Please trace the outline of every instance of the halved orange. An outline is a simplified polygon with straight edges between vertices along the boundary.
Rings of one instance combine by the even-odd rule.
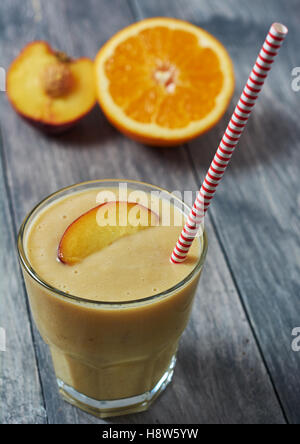
[[[96,80],[98,100],[107,118],[122,132],[134,139],[149,145],[171,146],[183,143],[205,132],[217,123],[224,113],[232,96],[234,88],[234,74],[231,59],[223,45],[214,37],[202,29],[187,22],[171,18],[153,18],[140,21],[122,30],[115,35],[102,47],[96,58]]]

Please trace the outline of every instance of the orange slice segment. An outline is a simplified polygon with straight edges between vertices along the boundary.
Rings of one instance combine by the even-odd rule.
[[[234,90],[234,75],[231,59],[222,44],[206,31],[187,22],[169,18],[155,18],[141,21],[124,29],[111,38],[99,52],[96,58],[96,80],[98,100],[108,119],[121,131],[134,139],[147,144],[167,146],[178,145],[203,133],[215,125],[225,112]]]

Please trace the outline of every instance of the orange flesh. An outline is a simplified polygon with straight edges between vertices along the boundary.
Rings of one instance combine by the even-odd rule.
[[[200,120],[213,110],[216,105],[215,100],[222,89],[223,83],[223,74],[220,68],[219,59],[212,49],[201,47],[196,36],[183,30],[170,29],[162,26],[143,30],[118,45],[113,54],[105,63],[105,73],[110,82],[109,91],[115,103],[131,118],[141,123],[155,123],[168,129],[185,128],[190,122]]]

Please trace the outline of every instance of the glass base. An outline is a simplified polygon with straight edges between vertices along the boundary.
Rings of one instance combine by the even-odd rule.
[[[165,389],[172,379],[176,362],[176,356],[174,355],[167,370],[152,390],[136,396],[132,397],[115,400],[110,400],[106,401],[93,399],[79,392],[72,387],[64,383],[61,379],[57,378],[57,383],[59,388],[59,392],[66,401],[89,413],[101,418],[125,415],[131,413],[135,413],[147,410],[153,402]]]

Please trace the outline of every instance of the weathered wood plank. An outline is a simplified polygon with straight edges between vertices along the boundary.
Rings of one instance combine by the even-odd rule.
[[[15,255],[16,247],[14,239],[13,224],[8,204],[8,200],[3,173],[3,165],[0,161],[0,224],[1,228],[0,247],[0,267],[1,271],[0,288],[0,327],[4,329],[6,334],[6,351],[0,351],[0,424],[25,423],[46,423],[46,416],[35,354],[27,304],[18,263]],[[2,154],[2,143],[0,139],[1,149]]]
[[[212,225],[209,218],[206,225],[209,233],[211,249],[196,300],[191,322],[183,338],[174,382],[148,413],[107,421],[126,423],[189,423],[262,423],[266,422],[283,423],[284,419],[257,347]],[[171,190],[184,190],[195,189],[196,185],[187,151],[183,148],[174,150],[146,148],[124,138],[107,123],[98,108],[76,128],[67,134],[56,138],[48,138],[28,126],[17,117],[7,103],[0,108],[5,120],[3,127],[8,170],[8,181],[12,191],[14,217],[17,225],[35,202],[59,187],[82,180],[110,177],[127,177],[156,183]],[[120,0],[103,2],[101,8],[95,0],[81,2],[53,0],[42,5],[37,26],[29,1],[22,2],[23,10],[18,12],[15,0],[0,4],[0,16],[8,12],[13,16],[9,26],[3,24],[4,60],[7,65],[19,48],[30,39],[43,37],[75,56],[86,55],[94,56],[102,43],[119,28],[131,22],[133,17],[125,2]],[[49,423],[97,423],[102,422],[65,403],[59,398],[56,388],[48,350],[34,329],[45,401]],[[22,23],[16,32],[13,23]],[[63,29],[63,39],[59,38]]]
[[[299,325],[300,264],[299,183],[300,148],[299,111],[299,94],[292,91],[291,84],[293,67],[299,65],[298,50],[300,34],[300,5],[297,0],[284,3],[277,0],[270,3],[256,0],[251,2],[231,0],[226,2],[172,1],[145,0],[134,4],[139,12],[147,16],[156,15],[158,8],[163,15],[172,15],[189,20],[213,33],[225,44],[234,60],[237,84],[234,103],[236,103],[270,24],[274,21],[281,21],[289,27],[289,35],[270,75],[243,137],[214,200],[210,212],[223,250],[254,329],[282,403],[291,422],[300,423],[300,355],[291,350],[291,330]],[[190,145],[189,149],[194,163],[197,180],[199,186],[233,110],[233,104],[225,118],[214,130]]]
[[[8,163],[13,162],[16,168],[14,177],[8,175],[8,183],[15,200],[15,216],[18,226],[25,214],[35,202],[38,192],[38,199],[59,187],[88,178],[99,177],[104,172],[110,176],[115,176],[108,167],[113,158],[99,171],[95,170],[95,163],[101,163],[101,158],[97,153],[101,148],[102,139],[107,138],[111,144],[115,134],[120,137],[104,120],[99,110],[90,116],[72,132],[58,139],[50,138],[27,126],[25,122],[15,117],[7,103],[1,111],[3,117],[8,109],[15,123],[7,134],[17,140],[20,129],[24,132],[15,148],[14,154],[10,148],[7,152]],[[2,16],[6,16],[6,22],[7,26],[3,26],[3,41],[11,42],[10,48],[5,44],[3,59],[4,67],[13,59],[25,43],[35,39],[46,39],[61,49],[67,51],[73,55],[86,55],[86,53],[75,52],[68,28],[69,21],[67,15],[66,7],[71,7],[73,12],[77,11],[76,7],[84,6],[84,10],[89,7],[100,12],[103,23],[101,27],[102,38],[106,39],[119,28],[113,25],[114,17],[109,10],[101,11],[97,2],[93,1],[88,5],[70,3],[65,6],[59,1],[40,4],[38,17],[31,1],[22,2],[21,8],[18,1],[2,4],[4,10]],[[77,423],[84,420],[85,415],[78,418],[78,414],[82,415],[81,411],[63,402],[58,395],[54,373],[50,371],[52,364],[48,348],[39,337],[37,330],[33,324],[34,332],[37,344],[37,353],[41,364],[40,370],[48,416],[50,422]],[[118,26],[126,26],[129,22],[130,12],[123,18],[119,17]],[[117,0],[110,3],[112,8],[120,10],[122,5],[124,14],[124,5],[121,0]],[[82,152],[88,153],[85,164],[89,166],[89,170],[84,166],[80,168]],[[74,32],[78,37],[77,42],[81,40],[81,29],[79,21]],[[94,52],[104,41],[99,42],[99,37],[94,34],[93,38],[95,47]],[[75,162],[77,173],[74,178],[71,164],[67,167],[72,158]],[[58,43],[57,36],[63,28],[65,37]],[[94,158],[89,158],[89,151],[95,149]],[[98,22],[94,22],[94,29],[96,34],[99,17]],[[39,184],[41,175],[46,179]],[[54,155],[56,158],[53,165],[51,160]],[[17,192],[22,189],[23,197]],[[83,15],[78,10],[79,18]],[[21,210],[25,203],[26,210]],[[4,136],[5,145],[8,142]],[[14,41],[10,39],[14,34]],[[25,177],[33,179],[28,181]],[[20,26],[20,20],[24,26]]]

